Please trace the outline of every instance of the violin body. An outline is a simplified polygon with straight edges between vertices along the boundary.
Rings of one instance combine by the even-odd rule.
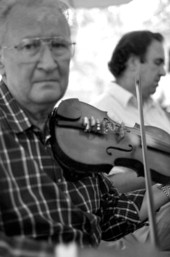
[[[55,158],[65,167],[71,168],[80,173],[89,172],[109,172],[113,166],[124,166],[132,169],[140,176],[144,176],[143,159],[140,130],[140,126],[136,124],[134,127],[124,127],[123,137],[120,124],[112,120],[108,117],[107,112],[104,112],[86,103],[81,102],[77,99],[68,99],[61,102],[59,106],[55,109],[51,119],[50,127],[52,138],[52,146]],[[170,135],[164,131],[158,128],[150,126],[146,126],[147,156],[152,179],[154,182],[166,184],[170,182]],[[89,131],[85,131],[83,124],[83,117],[92,117],[99,122]]]

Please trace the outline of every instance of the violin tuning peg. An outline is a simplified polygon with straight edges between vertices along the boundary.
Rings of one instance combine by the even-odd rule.
[[[96,122],[94,117],[92,116],[91,116],[90,120],[90,124],[93,128],[95,126]]]
[[[101,125],[99,119],[97,119],[96,122],[96,130],[99,132],[101,129]]]
[[[90,126],[89,119],[86,117],[83,118],[83,123],[84,131],[87,132],[90,130]]]

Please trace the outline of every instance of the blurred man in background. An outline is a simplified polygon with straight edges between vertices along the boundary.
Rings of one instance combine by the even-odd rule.
[[[92,102],[92,104],[102,110],[107,111],[109,117],[116,122],[123,123],[127,126],[133,127],[136,123],[140,125],[140,119],[138,107],[138,101],[136,91],[136,83],[140,82],[142,98],[144,121],[145,125],[153,126],[165,131],[169,138],[170,130],[170,119],[167,114],[160,105],[160,104],[153,100],[152,96],[155,92],[159,84],[161,77],[165,75],[165,71],[164,66],[165,62],[164,45],[164,39],[162,34],[145,30],[143,31],[132,31],[122,36],[114,49],[110,60],[108,64],[109,69],[115,79],[108,87],[105,92]],[[138,173],[131,169],[126,167],[117,166],[113,168],[109,174],[109,178],[112,182],[119,190],[121,192],[128,192],[145,187],[145,179],[142,177],[138,177]],[[140,240],[145,241],[149,233],[148,227],[145,227],[134,234],[134,238],[140,238]],[[167,214],[166,219],[169,219]]]
[[[135,123],[140,124],[140,120],[138,106],[138,101],[136,95],[136,81],[140,78],[142,96],[143,106],[143,112],[145,125],[153,126],[162,129],[170,134],[170,120],[166,113],[159,104],[153,100],[151,96],[154,94],[159,84],[160,78],[165,75],[164,62],[165,64],[164,49],[164,45],[163,47],[164,39],[160,33],[154,33],[150,31],[134,31],[126,34],[120,39],[114,50],[108,65],[110,71],[114,77],[114,81],[110,83],[105,92],[91,103],[100,109],[101,109],[106,111],[111,119],[120,123],[122,122],[127,126],[133,127]],[[126,174],[124,173],[125,169],[119,169],[117,168],[113,171],[122,171],[122,173],[113,177],[114,184],[122,191],[127,191],[136,189],[144,186],[144,178],[137,178],[137,174],[126,168]],[[111,179],[112,174],[110,172],[110,177]],[[128,178],[129,183],[126,182]],[[118,183],[116,182],[118,178]]]

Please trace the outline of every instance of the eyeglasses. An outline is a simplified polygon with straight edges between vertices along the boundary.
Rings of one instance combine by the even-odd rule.
[[[70,42],[64,39],[59,37],[54,37],[40,38],[36,37],[38,38],[26,38],[21,41],[18,45],[11,47],[4,46],[3,48],[10,49],[16,49],[18,53],[20,58],[22,58],[23,61],[27,62],[32,61],[30,62],[35,61],[38,59],[42,49],[44,45],[48,45],[49,48],[53,55],[53,58],[66,58],[73,55],[74,52],[75,42]]]

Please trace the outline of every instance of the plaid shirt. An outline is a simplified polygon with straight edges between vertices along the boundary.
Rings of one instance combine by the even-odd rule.
[[[0,256],[3,257],[52,257],[56,256],[55,254],[55,250],[54,246],[51,245],[46,242],[38,242],[38,243],[32,240],[31,240],[21,237],[10,238],[6,236],[1,232],[0,233]]]
[[[31,124],[27,116],[14,99],[9,92],[5,84],[1,82],[0,91],[0,191],[0,230],[4,231],[8,236],[19,235],[37,239],[48,240],[58,243],[76,241],[80,246],[87,245],[95,246],[99,244],[101,239],[106,240],[115,240],[133,231],[140,226],[140,221],[138,215],[138,209],[140,209],[144,193],[144,189],[129,195],[119,194],[106,177],[102,174],[94,174],[85,177],[74,182],[66,180],[62,169],[54,158],[50,142],[50,134],[48,128],[43,134]]]

